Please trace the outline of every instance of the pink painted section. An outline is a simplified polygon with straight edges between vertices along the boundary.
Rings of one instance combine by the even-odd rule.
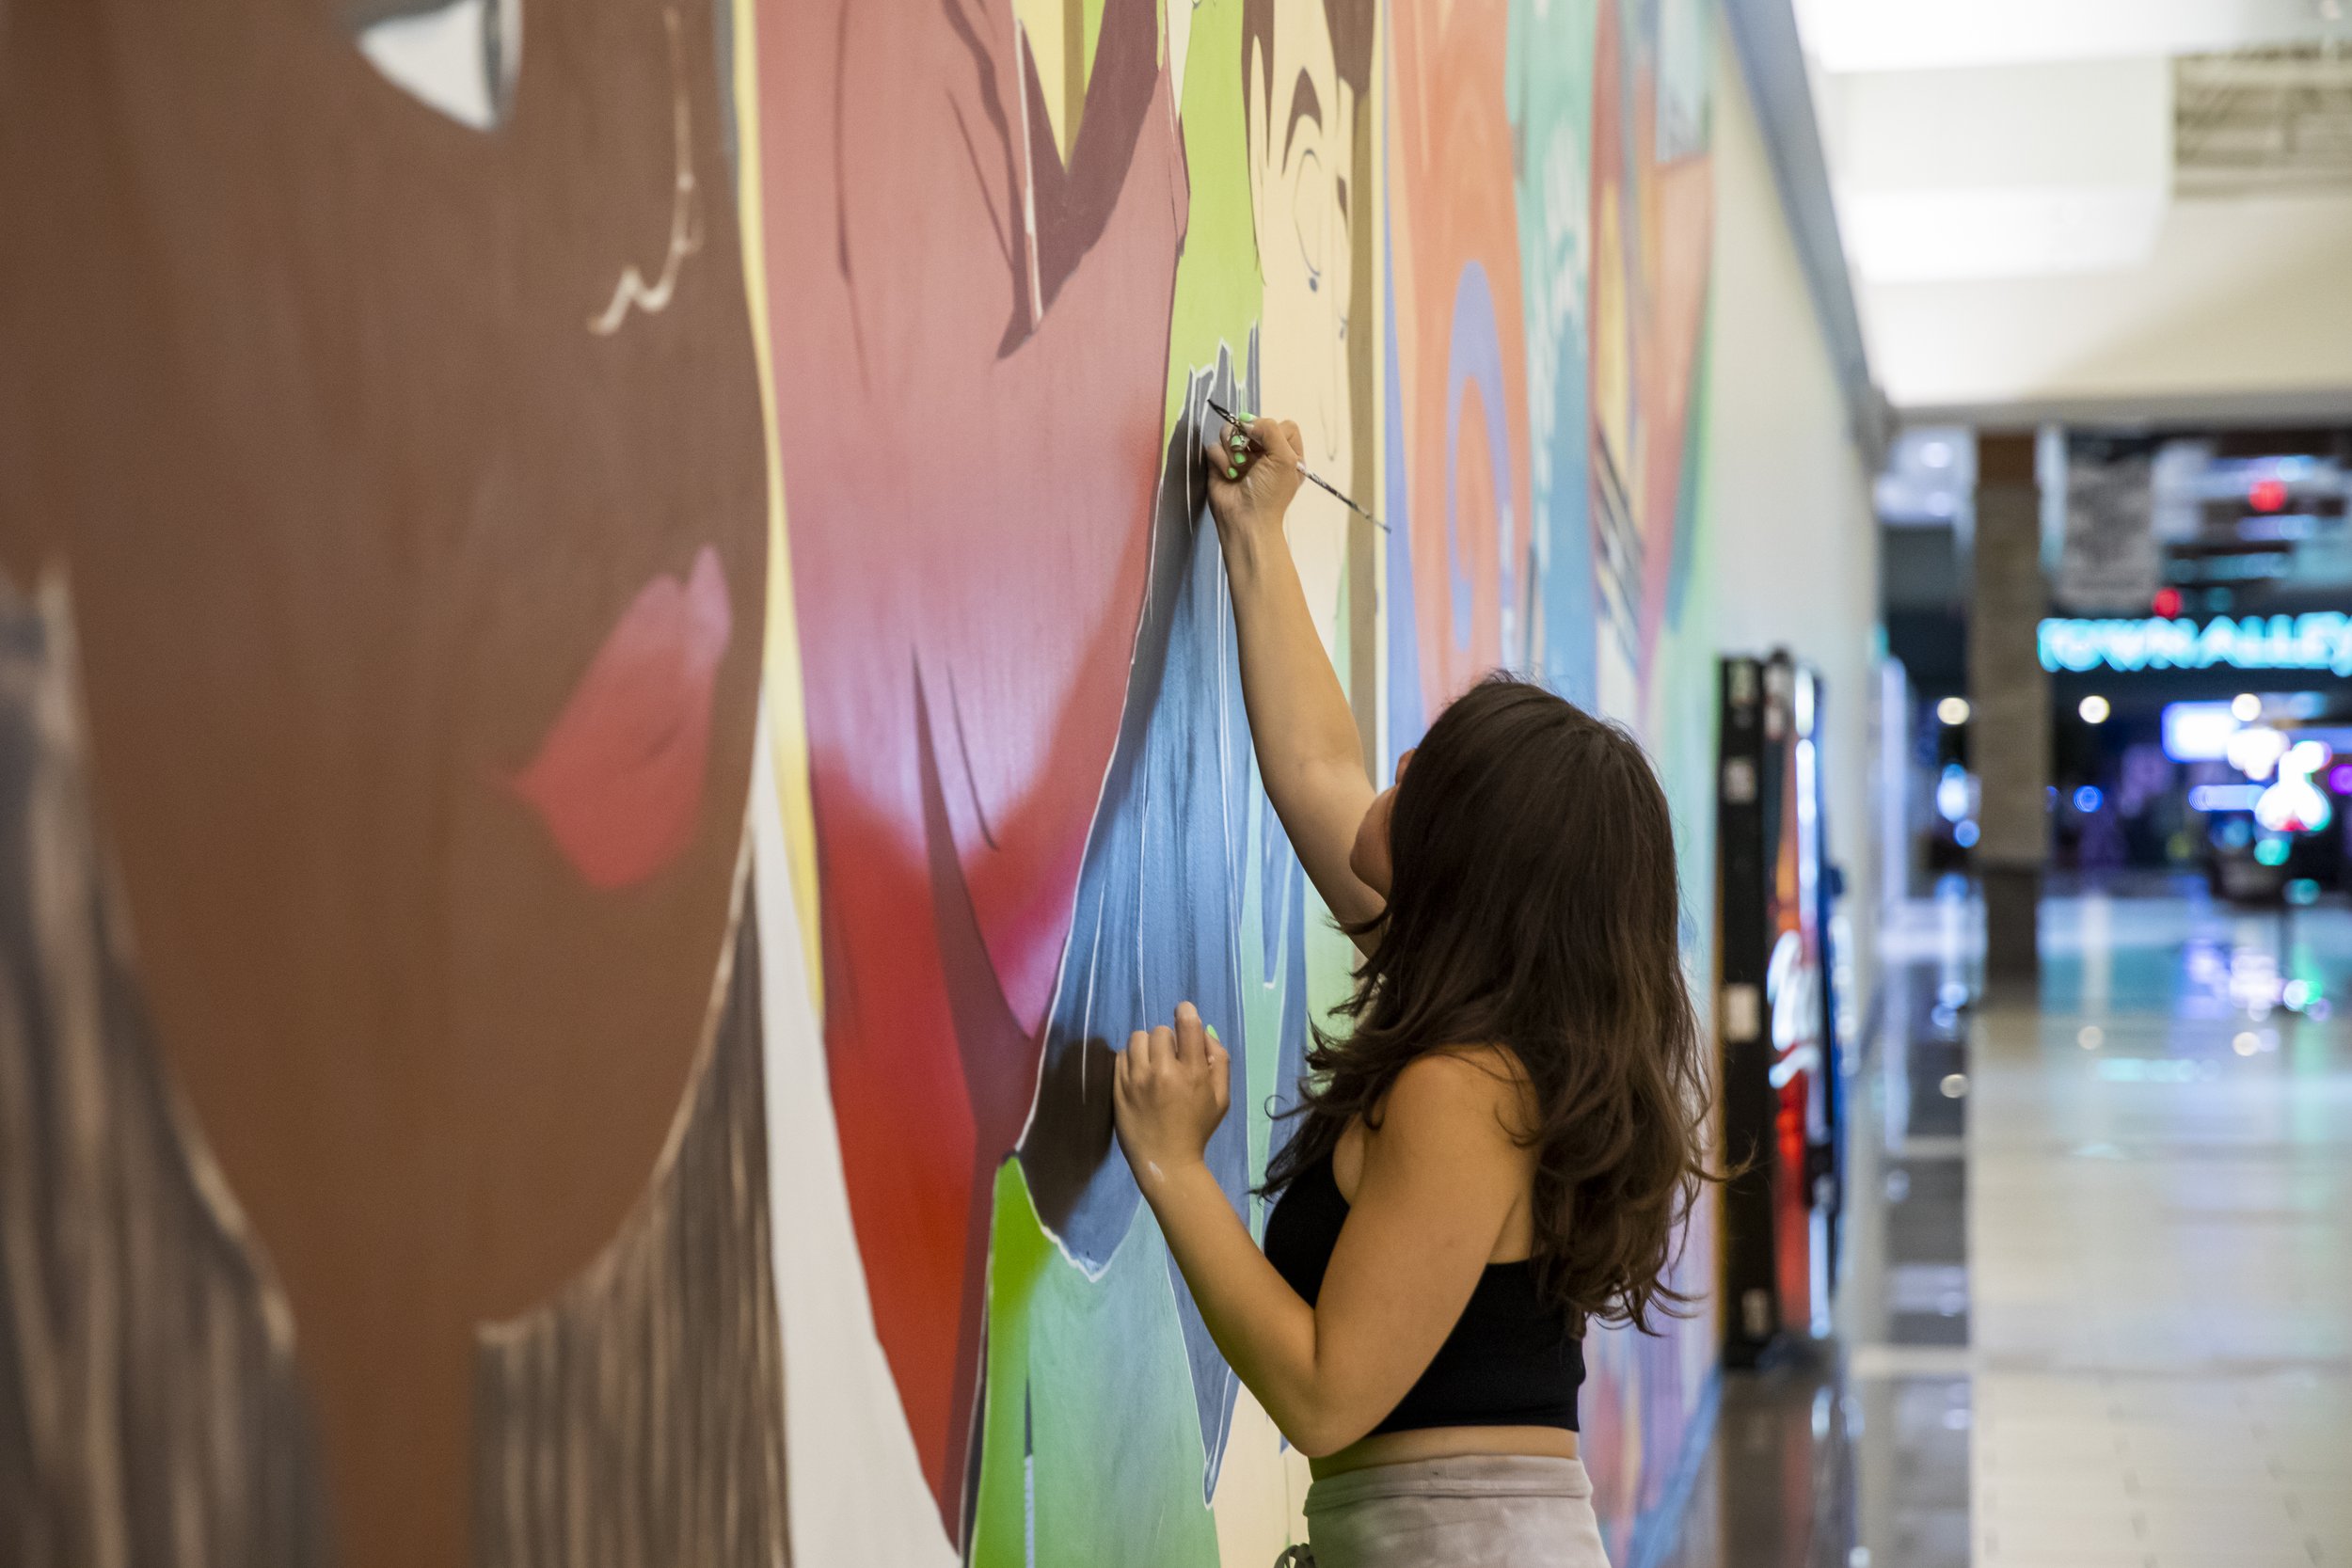
[[[707,546],[698,552],[688,579],[660,576],[642,589],[606,637],[532,761],[512,783],[516,793],[537,810],[560,850],[591,886],[609,891],[644,881],[669,865],[691,841],[698,819],[711,737],[713,683],[732,630],[728,591],[716,550]]]

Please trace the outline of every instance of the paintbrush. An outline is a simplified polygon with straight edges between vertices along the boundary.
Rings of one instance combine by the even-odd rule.
[[[1389,526],[1338,488],[1302,465],[1299,469],[1301,477],[1320,487],[1384,532],[1389,531]],[[1247,425],[1235,415],[1212,399],[1204,399],[1207,407],[1243,436],[1254,451],[1263,453],[1264,450],[1248,432]]]

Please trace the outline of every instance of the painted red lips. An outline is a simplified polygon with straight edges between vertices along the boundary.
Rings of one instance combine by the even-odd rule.
[[[644,881],[671,863],[694,838],[707,768],[715,676],[731,637],[732,616],[725,578],[715,548],[704,546],[686,579],[661,576],[644,586],[605,640],[531,762],[512,782],[516,793],[537,810],[560,850],[591,886],[611,891]]]

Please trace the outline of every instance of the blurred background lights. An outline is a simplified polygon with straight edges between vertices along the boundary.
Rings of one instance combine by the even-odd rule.
[[[1946,766],[1939,777],[1934,796],[1937,812],[1947,821],[1958,822],[1970,816],[1974,800],[1972,782],[1966,770],[1956,762]]]
[[[2232,701],[2231,709],[2233,716],[2242,722],[2249,723],[2260,718],[2262,713],[2262,703],[2259,697],[2250,693],[2242,693]]]
[[[2112,711],[2108,701],[2101,695],[2093,694],[2084,697],[2078,706],[2079,715],[2085,722],[2094,725],[2104,723]]]
[[[1943,698],[1937,705],[1936,713],[1939,720],[1944,725],[1955,727],[1964,724],[1969,718],[1970,708],[1966,699],[1956,696]]]
[[[2228,737],[2226,753],[2229,763],[2249,778],[2258,781],[2268,778],[2290,746],[2285,735],[2266,727],[2248,727]]]

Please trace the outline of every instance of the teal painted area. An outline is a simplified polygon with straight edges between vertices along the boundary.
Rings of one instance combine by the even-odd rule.
[[[1531,641],[1536,672],[1555,689],[1581,705],[1595,701],[1595,571],[1589,455],[1591,174],[1595,49],[1599,0],[1513,0],[1507,101],[1518,155],[1517,188],[1527,357],[1536,630]]]

